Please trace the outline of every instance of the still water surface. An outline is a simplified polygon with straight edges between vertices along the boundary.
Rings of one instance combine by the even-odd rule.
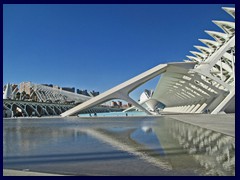
[[[82,117],[60,118],[4,119],[3,126],[3,165],[5,169],[27,170],[31,171],[55,173],[74,175],[198,175],[235,175],[235,138],[216,132],[188,124],[164,117],[146,117],[99,117],[87,118]]]

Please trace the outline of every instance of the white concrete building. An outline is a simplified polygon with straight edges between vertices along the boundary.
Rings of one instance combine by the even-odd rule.
[[[216,40],[199,39],[205,46],[194,46],[198,51],[189,51],[194,56],[187,56],[188,59],[181,63],[175,63],[161,64],[125,82],[79,105],[61,114],[63,117],[77,114],[79,111],[90,108],[97,105],[113,99],[122,99],[132,104],[137,108],[145,112],[149,115],[154,113],[140,104],[129,97],[129,93],[144,83],[161,74],[160,79],[155,89],[153,94],[146,103],[150,101],[155,103],[147,103],[153,106],[149,109],[156,110],[154,114],[157,113],[156,107],[159,103],[164,104],[165,108],[161,112],[170,113],[209,113],[213,114],[222,113],[235,113],[235,22],[219,21],[212,21],[223,30],[223,32],[205,31]],[[222,8],[234,18],[235,18],[235,8]]]

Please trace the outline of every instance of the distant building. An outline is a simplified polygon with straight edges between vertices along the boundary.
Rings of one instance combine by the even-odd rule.
[[[82,94],[82,90],[78,89],[76,91],[77,94]]]
[[[95,92],[94,90],[90,92],[92,95],[94,97],[100,94],[99,92]]]
[[[88,92],[86,91],[88,90],[84,90],[83,89],[82,94],[86,96],[90,96]]]
[[[70,92],[75,93],[75,88],[73,86],[72,88],[68,87],[63,87],[60,89]]]
[[[31,82],[22,82],[21,84],[20,82],[20,87],[19,92],[22,93],[23,91],[27,94],[30,94],[31,92]]]
[[[118,106],[121,107],[122,107],[122,101],[118,101]]]
[[[81,90],[77,89],[77,94],[81,94],[86,96],[90,96],[88,92],[86,91],[88,90]]]
[[[42,84],[42,85],[50,87],[53,87],[53,84]]]
[[[111,107],[118,107],[119,106],[116,101],[112,101],[111,103]]]

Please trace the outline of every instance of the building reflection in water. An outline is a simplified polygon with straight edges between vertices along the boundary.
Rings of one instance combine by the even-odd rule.
[[[137,122],[131,126],[120,124],[116,124],[112,127],[97,126],[91,127],[77,126],[68,122],[68,127],[66,124],[58,125],[60,124],[53,125],[45,124],[39,125],[38,122],[31,124],[27,123],[21,124],[21,121],[7,124],[4,128],[3,137],[3,155],[6,161],[7,157],[16,156],[26,156],[32,153],[36,153],[43,152],[47,154],[57,153],[48,148],[54,144],[58,147],[62,147],[62,152],[65,152],[64,148],[70,151],[68,141],[71,141],[72,145],[80,142],[80,138],[83,144],[93,139],[106,143],[119,150],[124,151],[144,161],[162,169],[168,171],[172,170],[182,172],[186,171],[193,172],[197,175],[235,175],[235,138],[223,134],[171,119],[167,118],[160,118],[155,121],[143,121],[145,123]]]
[[[230,136],[226,135],[213,131],[193,125],[174,120],[167,120],[165,121],[161,121],[156,127],[163,126],[164,122],[164,129],[168,130],[163,133],[171,134],[172,138],[176,140],[182,148],[186,150],[201,166],[205,168],[205,175],[235,175],[235,138]],[[155,132],[161,141],[162,136],[158,133],[160,132],[158,128],[154,128],[157,130]]]
[[[48,153],[48,148],[52,145],[60,144],[63,146],[67,146],[67,142],[63,142],[67,136],[70,141],[76,141],[81,135],[81,139],[82,138],[86,137],[86,133],[71,128],[63,127],[56,127],[48,126],[44,127],[36,123],[36,124],[29,122],[20,123],[23,121],[17,120],[15,126],[8,126],[4,127],[3,136],[3,156],[4,158],[12,156],[20,156],[29,155],[29,153],[35,153],[33,152],[39,153],[42,149],[42,153]],[[26,124],[29,123],[29,125]]]
[[[86,133],[119,149],[130,153],[154,165],[166,170],[193,169],[197,174],[204,175],[218,175],[222,176],[231,175],[235,175],[235,138],[213,131],[189,124],[170,119],[161,120],[161,119],[151,126],[143,126],[140,128],[121,128],[112,129],[89,129],[85,130]],[[157,137],[157,141],[153,141],[153,134]],[[145,136],[151,136],[148,140]]]

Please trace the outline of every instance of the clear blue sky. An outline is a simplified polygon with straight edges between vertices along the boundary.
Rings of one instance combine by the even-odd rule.
[[[168,5],[164,4],[154,5],[65,5],[23,5],[3,5],[3,83],[19,83],[23,81],[31,81],[35,83],[47,83],[62,86],[67,86],[103,92],[124,81],[161,63],[186,60],[186,55],[191,55],[190,51],[195,49],[192,45],[203,45],[197,40],[200,38],[205,38],[212,39],[203,30],[213,30],[222,31],[216,25],[212,23],[212,20],[228,20],[233,21],[235,20],[220,7],[233,7],[234,5],[209,4],[205,5],[188,5],[184,4],[180,5]],[[136,97],[145,88],[152,89],[156,86],[157,80],[155,80],[138,89]]]

